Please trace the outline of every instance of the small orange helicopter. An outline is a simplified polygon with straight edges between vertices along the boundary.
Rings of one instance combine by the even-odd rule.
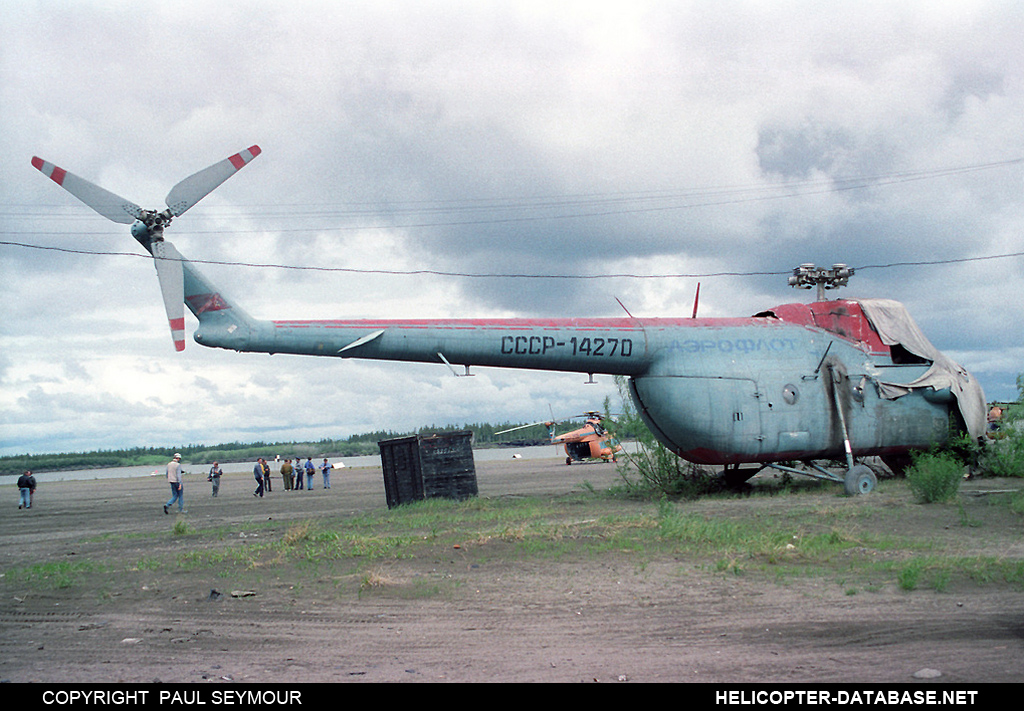
[[[554,434],[558,421],[550,421],[534,423],[495,433],[501,434],[543,423],[548,427],[551,444],[563,444],[566,454],[566,465],[571,465],[574,461],[581,462],[591,460],[600,460],[606,463],[617,461],[617,453],[622,451],[621,445],[612,438],[602,423],[604,418],[599,412],[586,412],[586,423],[581,428],[559,435]]]

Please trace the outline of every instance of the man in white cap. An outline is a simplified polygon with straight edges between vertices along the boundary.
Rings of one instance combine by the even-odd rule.
[[[163,507],[165,515],[169,513],[169,508],[177,499],[179,513],[183,512],[183,481],[182,477],[183,473],[180,460],[182,455],[179,453],[175,453],[172,461],[168,463],[166,470],[167,474],[167,479],[171,487],[172,495],[170,499]]]

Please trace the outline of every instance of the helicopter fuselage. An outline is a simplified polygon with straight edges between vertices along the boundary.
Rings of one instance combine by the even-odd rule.
[[[895,400],[882,398],[872,384],[879,379],[911,382],[928,369],[928,362],[899,364],[867,323],[856,302],[834,301],[790,305],[750,318],[647,318],[260,321],[230,318],[231,307],[217,294],[202,294],[199,301],[223,305],[223,319],[203,318],[194,339],[200,344],[242,351],[558,371],[627,376],[636,409],[660,441],[676,454],[693,462],[714,465],[843,457],[846,441],[858,456],[895,454],[941,442],[948,436],[952,396],[941,391],[915,392]],[[817,325],[813,314],[834,312],[840,324],[831,330]]]

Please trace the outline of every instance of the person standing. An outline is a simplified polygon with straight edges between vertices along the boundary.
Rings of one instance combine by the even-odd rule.
[[[269,465],[265,459],[260,459],[262,466],[264,478],[264,488],[267,493],[270,493],[272,490],[271,477],[271,470]]]
[[[181,465],[181,453],[175,453],[171,462],[169,462],[166,468],[166,472],[167,480],[170,485],[172,494],[170,499],[164,504],[163,509],[165,514],[169,514],[169,508],[177,500],[179,513],[183,513],[183,471]]]
[[[292,482],[293,468],[290,459],[286,458],[281,466],[280,471],[282,477],[284,489],[287,491],[292,489]]]
[[[218,462],[214,462],[209,473],[208,479],[212,484],[212,496],[217,497],[219,491],[222,472],[221,468],[219,466]]]
[[[19,509],[30,509],[32,505],[32,499],[36,486],[36,481],[31,471],[27,470],[19,478],[17,483],[20,497]]]
[[[297,457],[295,461],[294,473],[296,480],[295,490],[304,490],[304,482],[303,469],[301,459]]]
[[[312,462],[309,456],[304,466],[306,474],[307,481],[306,482],[307,490],[313,490],[313,484],[312,484],[315,471],[315,466]]]
[[[259,457],[253,469],[255,479],[257,483],[257,487],[253,495],[262,498],[264,493],[263,480],[264,482],[263,459]]]
[[[324,489],[330,489],[330,476],[331,466],[329,463],[327,458],[324,458],[323,462],[320,467],[322,473]]]

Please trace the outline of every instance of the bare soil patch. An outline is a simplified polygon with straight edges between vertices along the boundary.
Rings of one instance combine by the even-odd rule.
[[[254,498],[251,477],[227,476],[216,499],[199,476],[186,484],[187,514],[162,513],[169,491],[162,477],[67,482],[41,486],[31,511],[18,511],[15,486],[0,485],[0,679],[17,682],[316,682],[333,681],[722,682],[818,682],[923,683],[912,676],[924,667],[941,671],[938,682],[1016,682],[1024,669],[1024,594],[1019,583],[952,579],[947,585],[901,589],[893,571],[864,558],[907,555],[908,546],[849,548],[819,570],[691,551],[685,546],[643,549],[576,545],[568,533],[562,546],[535,551],[512,536],[421,545],[406,555],[311,561],[256,556],[248,566],[237,559],[261,544],[277,543],[311,519],[321,526],[386,510],[381,471],[369,468],[336,472],[331,490],[281,491]],[[843,498],[840,486],[822,484],[797,494],[719,498],[673,504],[677,509],[711,519],[800,521],[795,538],[817,525],[849,537],[883,534],[928,546],[940,540],[945,555],[1024,560],[1023,519],[979,490],[1020,488],[1020,481],[966,481],[959,504],[922,506],[911,501],[902,481],[883,482],[869,497]],[[616,483],[612,465],[566,466],[557,459],[477,462],[480,497],[554,502],[571,531],[605,516],[657,516],[657,503],[612,499],[590,491]],[[194,566],[183,562],[186,552],[206,555]],[[174,522],[186,522],[191,533],[174,533]]]

